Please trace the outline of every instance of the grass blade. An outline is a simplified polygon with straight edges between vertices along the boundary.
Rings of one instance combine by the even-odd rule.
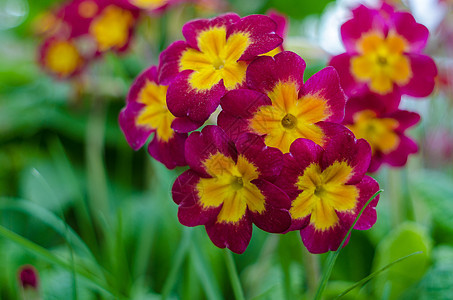
[[[224,249],[226,263],[228,271],[232,285],[233,290],[236,300],[243,300],[245,299],[240,281],[232,254],[230,250]]]
[[[327,263],[326,270],[324,271],[314,299],[316,300],[320,300],[329,279],[337,258],[342,248],[353,229],[358,220],[366,208],[383,190],[379,190],[368,200],[359,213],[336,251],[330,253],[327,259]]]
[[[192,229],[188,228],[184,228],[183,238],[180,243],[177,251],[175,255],[173,264],[172,265],[168,276],[165,282],[162,292],[161,299],[163,300],[167,299],[176,283],[178,277],[178,273],[179,273],[182,265],[190,247],[190,241],[191,237]]]
[[[414,255],[421,254],[422,252],[423,251],[418,251],[405,256],[400,258],[388,264],[382,268],[377,271],[374,272],[361,280],[357,282],[349,288],[344,291],[334,299],[338,299],[345,295],[352,290],[366,283],[384,271],[396,264]]]

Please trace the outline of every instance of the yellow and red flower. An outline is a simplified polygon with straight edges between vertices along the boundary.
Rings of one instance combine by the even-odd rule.
[[[259,136],[246,134],[233,143],[219,127],[208,125],[200,132],[193,132],[186,141],[185,156],[190,169],[178,177],[173,186],[173,200],[179,205],[178,214],[179,221],[184,225],[189,226],[204,225],[211,240],[217,247],[227,248],[236,253],[243,253],[250,242],[252,231],[252,224],[267,232],[280,233],[286,231],[289,227],[291,222],[288,210],[290,202],[287,195],[272,183],[278,176],[282,167],[282,154],[278,149],[267,147]]]
[[[337,250],[340,244],[366,202],[379,190],[379,186],[375,180],[365,174],[369,166],[371,150],[369,145],[364,139],[356,140],[353,134],[344,126],[337,124],[329,124],[328,129],[337,137],[322,148],[311,140],[299,139],[292,143],[289,153],[284,155],[284,166],[276,185],[283,189],[288,195],[291,201],[291,207],[289,211],[292,219],[290,230],[299,230],[304,244],[311,253],[322,253]],[[375,198],[366,208],[354,227],[358,230],[366,230],[373,226],[377,218],[375,208],[379,198]]]
[[[184,157],[184,144],[187,137],[187,133],[178,133],[171,127],[176,119],[169,111],[166,104],[166,94],[168,86],[160,85],[157,79],[157,67],[153,66],[145,71],[137,77],[131,88],[127,97],[126,107],[121,112],[119,118],[119,124],[130,146],[135,150],[141,148],[147,141],[153,132],[155,136],[148,146],[148,151],[151,156],[165,165],[169,169],[186,165]]]
[[[218,106],[221,98],[227,91],[245,86],[246,70],[249,63],[259,55],[267,52],[277,47],[282,43],[282,39],[275,33],[277,26],[271,18],[261,15],[254,15],[242,18],[235,14],[231,13],[211,19],[201,19],[190,22],[184,25],[183,30],[185,41],[178,41],[169,46],[160,56],[159,80],[163,83],[169,85],[167,99],[169,109],[175,116],[187,118],[196,123],[203,123]]]
[[[294,52],[284,51],[272,57],[267,56],[259,57],[248,66],[246,79],[248,89],[239,89],[228,92],[221,100],[221,105],[223,109],[218,118],[218,123],[233,140],[243,132],[250,132],[264,137],[266,145],[280,149],[284,153],[288,153],[291,145],[297,138],[307,138],[322,146],[323,146],[330,137],[322,130],[326,122],[339,122],[343,120],[346,97],[340,86],[337,72],[331,67],[326,68],[317,73],[304,83],[303,78],[305,67],[305,61]]]
[[[395,11],[390,5],[383,3],[381,9],[371,9],[361,5],[353,10],[353,18],[342,25],[341,33],[346,52],[332,58],[329,64],[336,68],[339,73],[342,85],[348,95],[369,91],[382,95],[388,95],[393,93],[409,95],[415,97],[425,97],[433,91],[435,78],[437,71],[435,63],[429,56],[423,55],[422,51],[426,45],[429,33],[427,28],[421,24],[417,23],[410,13]]]
[[[39,49],[39,55],[38,59],[40,64],[45,71],[54,76],[61,79],[68,78],[77,74],[82,70],[85,65],[86,60],[87,60],[81,52],[79,47],[75,40],[53,37],[46,40]]]
[[[351,97],[346,104],[346,115],[343,123],[354,133],[357,138],[362,138],[368,141],[371,147],[372,153],[369,172],[374,172],[378,170],[382,164],[387,164],[394,167],[401,167],[405,165],[409,155],[418,152],[417,144],[411,139],[405,135],[405,131],[419,122],[420,117],[417,113],[401,110],[388,111],[384,101],[380,100],[381,96],[370,93],[364,95]]]

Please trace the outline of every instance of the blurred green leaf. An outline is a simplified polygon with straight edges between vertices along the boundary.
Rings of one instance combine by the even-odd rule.
[[[440,300],[447,300],[452,299],[453,291],[453,247],[444,245],[434,248],[433,253],[434,264],[430,270],[425,275],[416,286],[406,293],[404,295],[403,300],[429,300],[433,299]]]
[[[284,13],[293,18],[298,19],[302,19],[308,15],[317,14],[321,14],[329,2],[334,2],[334,0],[323,0],[311,1],[289,0],[284,1],[278,0],[271,0],[267,2],[266,7],[267,9],[274,8],[280,12]]]
[[[429,208],[435,223],[443,229],[453,234],[453,184],[452,186],[453,179],[446,174],[433,171],[424,170],[414,174],[410,181],[410,188],[413,192],[414,197],[421,199]]]
[[[376,252],[373,269],[376,271],[400,258],[420,250],[421,254],[410,257],[394,266],[386,272],[377,277],[374,282],[375,292],[379,299],[381,299],[386,288],[390,289],[388,300],[399,299],[402,293],[419,280],[424,275],[428,268],[430,263],[431,241],[424,230],[417,223],[407,223],[403,224],[384,238],[378,246]]]

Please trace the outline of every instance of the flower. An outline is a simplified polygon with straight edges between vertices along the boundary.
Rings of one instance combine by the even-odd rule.
[[[303,78],[305,67],[305,61],[294,52],[284,51],[272,57],[267,56],[259,57],[248,66],[246,79],[248,89],[239,89],[228,92],[221,100],[221,105],[223,109],[218,118],[218,124],[233,139],[243,132],[250,132],[264,137],[266,145],[280,149],[284,153],[288,153],[292,142],[299,138],[307,138],[322,146],[328,138],[323,130],[325,121],[330,122],[339,122],[343,120],[346,97],[340,86],[337,72],[331,67],[326,68],[317,73],[304,83]]]
[[[409,155],[418,152],[417,144],[411,139],[405,135],[405,131],[419,122],[420,116],[416,113],[403,110],[399,110],[388,112],[384,103],[380,100],[380,96],[371,93],[366,95],[351,97],[346,105],[346,115],[343,123],[354,133],[357,138],[362,138],[367,140],[371,146],[372,154],[370,166],[368,172],[376,172],[383,163],[396,167],[400,167],[405,165]]]
[[[277,24],[268,17],[261,15],[254,15],[241,18],[237,14],[230,13],[211,19],[203,19],[195,20],[185,24],[182,31],[186,41],[176,41],[160,54],[159,80],[164,84],[169,84],[167,99],[169,109],[176,117],[186,117],[195,123],[204,123],[219,105],[220,99],[226,91],[235,89],[245,85],[245,77],[247,65],[258,55],[268,52],[281,44],[282,40],[275,32]]]
[[[165,165],[169,169],[186,165],[184,157],[184,144],[187,137],[187,133],[178,133],[173,130],[172,126],[177,119],[169,112],[166,103],[166,92],[168,87],[159,83],[157,79],[157,66],[152,66],[137,77],[130,90],[127,97],[126,106],[121,112],[119,116],[119,123],[129,145],[135,150],[140,149],[146,142],[151,134],[155,134],[153,139],[148,146],[148,151],[151,156]]]
[[[429,33],[426,27],[416,22],[410,13],[395,11],[390,5],[383,3],[381,9],[371,9],[361,5],[353,10],[353,18],[342,25],[340,34],[347,52],[333,57],[329,63],[336,68],[339,73],[342,85],[348,95],[369,91],[382,95],[397,94],[405,94],[416,97],[425,97],[433,91],[435,78],[437,71],[434,61],[428,56],[420,54],[426,45]]]
[[[80,52],[78,45],[76,45],[75,41],[71,39],[64,39],[55,37],[51,37],[44,41],[39,50],[39,63],[46,71],[58,78],[68,78],[77,74],[83,69],[86,59]]]
[[[134,16],[132,12],[128,10],[115,5],[110,5],[106,7],[95,17],[90,25],[89,32],[91,36],[95,39],[99,51],[103,52],[107,50],[114,49],[120,51],[124,50],[126,48],[131,37],[131,32],[135,22]]]
[[[299,230],[304,244],[310,253],[320,253],[337,250],[341,242],[357,217],[364,205],[379,188],[378,183],[370,177],[365,175],[369,165],[371,152],[370,147],[366,141],[362,139],[356,140],[353,134],[344,126],[337,124],[329,124],[328,130],[335,133],[336,138],[332,140],[323,148],[312,141],[305,139],[298,139],[291,144],[290,152],[284,155],[284,166],[276,185],[283,189],[288,195],[291,201],[291,207],[289,211],[292,219],[290,230]],[[375,208],[379,198],[375,198],[366,208],[354,227],[358,230],[366,230],[373,226],[377,218]]]
[[[205,225],[207,233],[213,243],[220,248],[227,248],[236,253],[243,253],[250,242],[253,224],[266,231],[276,233],[283,232],[290,227],[290,217],[288,212],[289,202],[287,195],[272,183],[279,174],[282,166],[282,154],[278,149],[267,147],[259,136],[248,134],[244,135],[234,144],[218,126],[208,125],[200,132],[195,132],[190,135],[186,142],[185,156],[190,168],[176,179],[172,190],[173,200],[179,205],[178,214],[179,221],[186,226],[192,226]]]
[[[18,277],[20,285],[23,289],[30,289],[37,290],[39,287],[38,273],[36,269],[33,266],[29,265],[24,265],[19,269],[18,273]]]

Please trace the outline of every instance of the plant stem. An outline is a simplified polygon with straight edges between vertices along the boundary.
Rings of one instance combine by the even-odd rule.
[[[184,228],[183,236],[176,253],[173,262],[171,269],[168,275],[163,288],[161,298],[163,300],[167,299],[176,283],[182,265],[187,254],[191,244],[190,242],[192,230],[191,228]]]
[[[320,280],[320,266],[319,257],[320,256],[309,253],[307,249],[304,246],[302,251],[304,264],[306,272],[306,279],[308,287],[308,296],[309,298],[313,298]]]
[[[109,212],[109,207],[107,191],[107,182],[104,163],[104,139],[106,115],[106,110],[104,101],[95,97],[94,96],[87,127],[86,140],[86,146],[85,150],[86,154],[87,182],[89,202],[92,216],[96,224],[102,228],[104,227],[104,219],[108,220]]]
[[[230,251],[228,250],[224,250],[225,255],[225,259],[227,267],[232,285],[233,291],[235,295],[236,300],[243,300],[245,299],[239,277],[237,271],[235,263],[232,255]]]

